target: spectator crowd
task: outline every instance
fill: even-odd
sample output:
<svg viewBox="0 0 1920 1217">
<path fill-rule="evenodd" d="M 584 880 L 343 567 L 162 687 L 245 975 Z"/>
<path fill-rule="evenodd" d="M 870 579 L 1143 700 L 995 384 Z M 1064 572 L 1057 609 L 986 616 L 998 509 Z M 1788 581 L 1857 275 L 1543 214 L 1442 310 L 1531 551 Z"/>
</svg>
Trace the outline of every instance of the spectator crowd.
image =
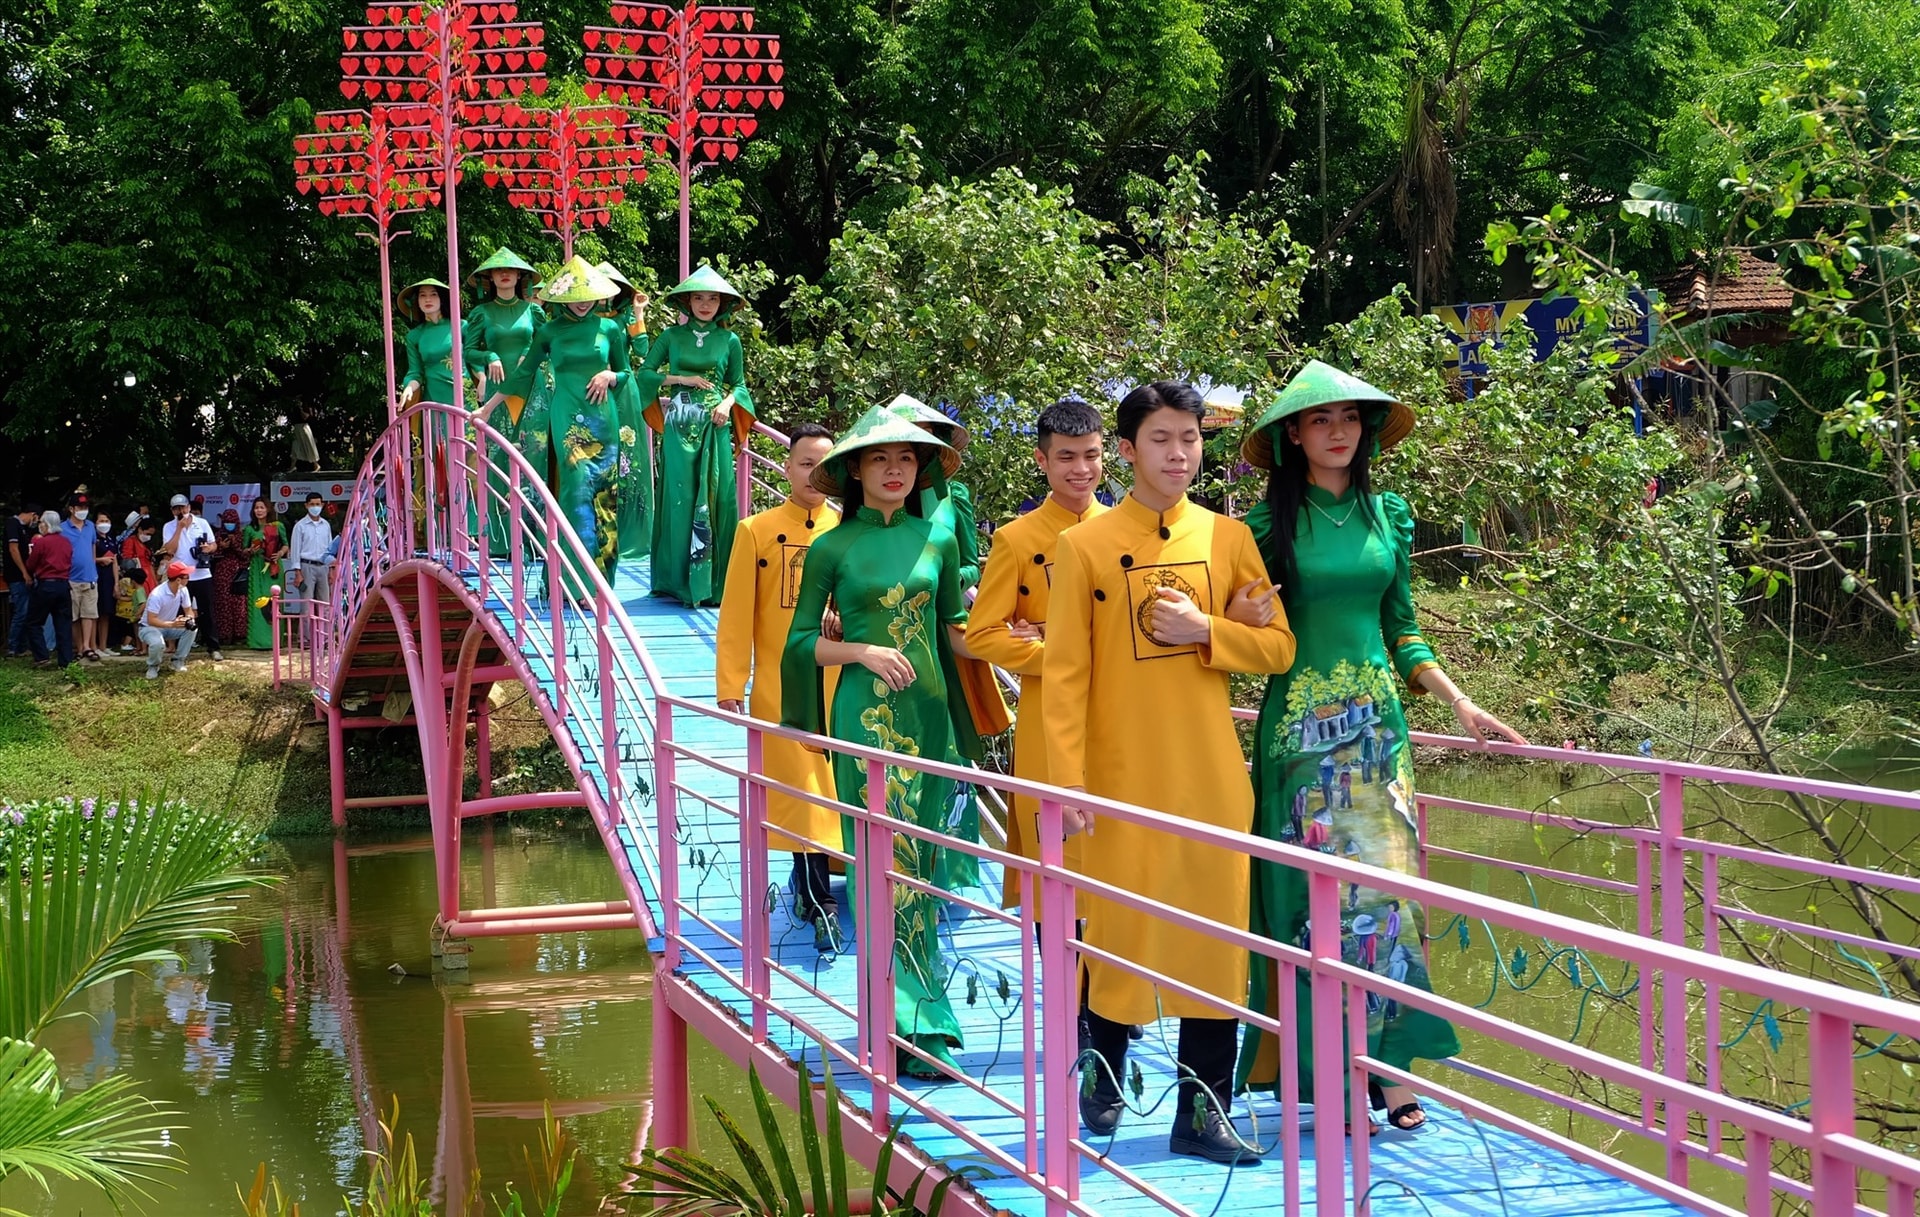
<svg viewBox="0 0 1920 1217">
<path fill-rule="evenodd" d="M 275 517 L 266 498 L 253 499 L 245 521 L 234 508 L 209 519 L 200 499 L 174 494 L 163 520 L 140 502 L 116 525 L 112 514 L 94 503 L 84 486 L 65 499 L 64 512 L 25 501 L 5 520 L 6 656 L 31 660 L 37 669 L 145 655 L 148 680 L 156 679 L 170 653 L 172 671 L 183 671 L 196 645 L 215 663 L 231 648 L 268 649 L 273 643 L 273 592 L 280 589 L 282 615 L 294 615 L 328 602 L 336 543 L 319 494 L 310 494 L 292 528 Z"/>
</svg>

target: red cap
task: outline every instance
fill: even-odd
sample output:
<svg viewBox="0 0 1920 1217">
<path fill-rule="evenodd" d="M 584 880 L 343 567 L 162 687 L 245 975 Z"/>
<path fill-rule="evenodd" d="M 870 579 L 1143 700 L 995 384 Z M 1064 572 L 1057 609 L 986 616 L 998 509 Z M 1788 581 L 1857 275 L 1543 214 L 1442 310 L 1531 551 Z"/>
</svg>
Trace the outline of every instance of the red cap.
<svg viewBox="0 0 1920 1217">
<path fill-rule="evenodd" d="M 193 572 L 193 568 L 184 562 L 176 561 L 169 564 L 166 569 L 167 578 L 189 578 Z"/>
</svg>

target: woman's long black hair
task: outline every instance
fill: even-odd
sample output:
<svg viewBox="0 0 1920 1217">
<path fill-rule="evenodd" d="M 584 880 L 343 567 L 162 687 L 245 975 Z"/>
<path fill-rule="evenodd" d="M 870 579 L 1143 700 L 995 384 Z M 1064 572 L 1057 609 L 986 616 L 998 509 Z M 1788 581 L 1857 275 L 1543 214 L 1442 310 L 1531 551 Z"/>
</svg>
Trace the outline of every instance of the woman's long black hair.
<svg viewBox="0 0 1920 1217">
<path fill-rule="evenodd" d="M 1291 606 L 1300 581 L 1294 543 L 1303 512 L 1309 531 L 1314 527 L 1313 514 L 1305 505 L 1310 469 L 1302 447 L 1287 436 L 1285 419 L 1272 425 L 1275 467 L 1269 475 L 1265 498 L 1270 515 L 1271 531 L 1263 557 L 1280 590 L 1283 605 Z M 1380 523 L 1371 492 L 1370 465 L 1374 453 L 1378 419 L 1375 412 L 1362 409 L 1360 434 L 1349 469 L 1358 504 L 1356 510 L 1370 531 Z"/>
</svg>

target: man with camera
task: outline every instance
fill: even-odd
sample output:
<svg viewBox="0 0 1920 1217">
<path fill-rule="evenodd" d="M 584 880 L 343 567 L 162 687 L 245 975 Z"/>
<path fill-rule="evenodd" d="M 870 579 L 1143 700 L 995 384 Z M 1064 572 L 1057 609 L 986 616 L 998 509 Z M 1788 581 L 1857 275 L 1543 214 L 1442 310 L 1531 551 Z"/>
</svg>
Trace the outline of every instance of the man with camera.
<svg viewBox="0 0 1920 1217">
<path fill-rule="evenodd" d="M 193 512 L 192 505 L 185 495 L 175 494 L 169 503 L 173 518 L 165 525 L 159 556 L 171 563 L 186 564 L 190 572 L 186 584 L 211 658 L 215 661 L 223 660 L 213 601 L 212 562 L 217 550 L 217 539 L 211 524 Z"/>
<path fill-rule="evenodd" d="M 188 588 L 193 568 L 184 562 L 175 560 L 166 567 L 166 583 L 149 594 L 139 634 L 148 656 L 146 678 L 156 681 L 168 643 L 174 644 L 173 672 L 185 672 L 187 659 L 196 639 L 199 616 Z"/>
</svg>

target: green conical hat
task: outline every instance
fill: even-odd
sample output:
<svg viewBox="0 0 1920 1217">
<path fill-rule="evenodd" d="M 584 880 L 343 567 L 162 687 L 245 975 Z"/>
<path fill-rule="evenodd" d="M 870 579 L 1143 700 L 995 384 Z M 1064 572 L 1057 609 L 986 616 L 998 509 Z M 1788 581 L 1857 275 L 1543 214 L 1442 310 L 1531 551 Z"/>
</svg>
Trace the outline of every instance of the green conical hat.
<svg viewBox="0 0 1920 1217">
<path fill-rule="evenodd" d="M 1404 439 L 1412 430 L 1416 418 L 1412 410 L 1386 393 L 1357 378 L 1314 359 L 1297 372 L 1273 404 L 1260 415 L 1242 445 L 1242 458 L 1257 468 L 1272 470 L 1275 466 L 1274 448 L 1282 420 L 1318 407 L 1353 401 L 1367 411 L 1375 428 L 1375 440 L 1382 452 Z"/>
<path fill-rule="evenodd" d="M 542 288 L 541 297 L 547 303 L 570 304 L 611 299 L 619 293 L 619 285 L 606 277 L 579 255 L 573 255 Z"/>
<path fill-rule="evenodd" d="M 812 471 L 811 483 L 824 494 L 839 496 L 845 495 L 849 459 L 860 450 L 879 445 L 912 444 L 922 457 L 915 488 L 923 488 L 931 481 L 934 457 L 947 477 L 951 477 L 960 467 L 960 454 L 948 444 L 892 411 L 891 406 L 877 406 L 863 414 Z"/>
<path fill-rule="evenodd" d="M 494 297 L 489 275 L 493 270 L 510 269 L 520 271 L 520 294 L 524 297 L 537 277 L 537 270 L 508 247 L 503 246 L 466 276 L 466 283 L 469 288 L 475 290 L 483 301 Z"/>
<path fill-rule="evenodd" d="M 705 264 L 665 295 L 663 303 L 690 317 L 692 312 L 684 298 L 696 292 L 714 292 L 724 297 L 717 318 L 724 318 L 745 303 L 744 297 L 710 266 Z"/>
<path fill-rule="evenodd" d="M 442 298 L 442 318 L 449 316 L 447 304 L 451 290 L 446 283 L 436 278 L 426 278 L 407 285 L 398 294 L 398 305 L 402 313 L 409 321 L 419 322 L 422 318 L 416 302 L 419 290 L 424 287 L 433 287 L 440 290 Z"/>
<path fill-rule="evenodd" d="M 595 269 L 608 279 L 616 284 L 620 289 L 613 299 L 609 309 L 616 312 L 638 296 L 637 290 L 629 279 L 607 260 L 596 264 Z"/>
<path fill-rule="evenodd" d="M 889 413 L 920 425 L 941 428 L 931 433 L 942 437 L 958 453 L 964 454 L 970 443 L 970 431 L 950 417 L 907 394 L 900 394 L 884 407 Z"/>
</svg>

